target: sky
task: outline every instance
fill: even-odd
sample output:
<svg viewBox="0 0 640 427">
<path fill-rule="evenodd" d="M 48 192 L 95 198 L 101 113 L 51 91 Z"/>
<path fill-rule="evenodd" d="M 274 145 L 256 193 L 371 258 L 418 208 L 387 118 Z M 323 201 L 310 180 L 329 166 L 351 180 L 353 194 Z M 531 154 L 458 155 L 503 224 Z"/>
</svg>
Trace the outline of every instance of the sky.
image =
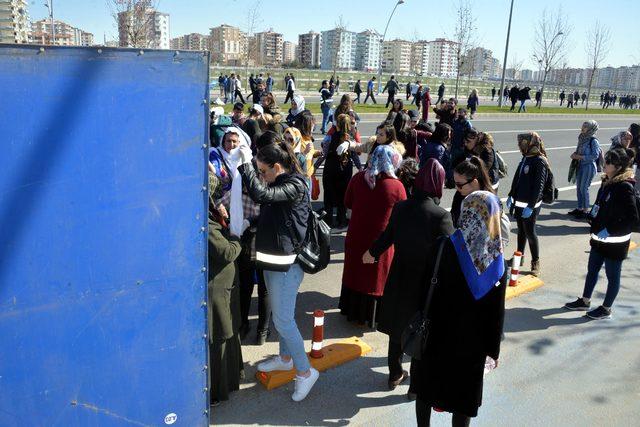
<svg viewBox="0 0 640 427">
<path fill-rule="evenodd" d="M 320 31 L 332 29 L 341 14 L 350 31 L 374 29 L 381 33 L 397 0 L 324 0 L 306 1 L 261 0 L 261 13 L 258 31 L 269 29 L 283 33 L 285 40 L 297 42 L 299 34 L 312 30 Z M 640 32 L 630 30 L 637 24 L 633 22 L 626 24 L 628 31 L 620 30 L 622 16 L 637 17 L 640 13 L 640 0 L 563 0 L 561 4 L 573 27 L 570 34 L 567 67 L 586 68 L 585 40 L 588 28 L 598 19 L 611 28 L 611 42 L 603 66 L 619 66 L 640 64 Z M 224 23 L 246 29 L 247 10 L 256 4 L 258 0 L 159 0 L 159 10 L 170 14 L 171 38 L 194 32 L 208 34 L 210 28 Z M 430 40 L 440 37 L 454 38 L 456 1 L 406 0 L 397 9 L 390 24 L 386 39 L 402 38 L 410 40 L 416 38 Z M 54 4 L 55 18 L 94 34 L 96 42 L 117 39 L 117 30 L 108 4 L 117 0 L 51 0 Z M 550 11 L 557 11 L 559 0 L 515 0 L 507 67 L 516 62 L 523 62 L 523 68 L 536 70 L 538 65 L 531 57 L 535 24 L 545 7 Z M 494 56 L 503 62 L 510 0 L 470 0 L 476 22 L 475 43 L 493 51 Z M 35 21 L 47 17 L 48 13 L 43 0 L 28 0 L 30 17 Z"/>
</svg>

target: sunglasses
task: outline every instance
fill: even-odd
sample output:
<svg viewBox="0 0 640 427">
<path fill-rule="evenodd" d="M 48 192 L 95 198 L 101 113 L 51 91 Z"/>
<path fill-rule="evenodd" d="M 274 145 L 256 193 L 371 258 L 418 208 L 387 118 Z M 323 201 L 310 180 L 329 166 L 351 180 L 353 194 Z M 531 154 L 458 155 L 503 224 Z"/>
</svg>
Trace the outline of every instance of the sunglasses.
<svg viewBox="0 0 640 427">
<path fill-rule="evenodd" d="M 455 184 L 456 188 L 461 189 L 466 185 L 472 182 L 475 179 L 471 179 L 463 183 L 461 183 L 455 182 Z"/>
</svg>

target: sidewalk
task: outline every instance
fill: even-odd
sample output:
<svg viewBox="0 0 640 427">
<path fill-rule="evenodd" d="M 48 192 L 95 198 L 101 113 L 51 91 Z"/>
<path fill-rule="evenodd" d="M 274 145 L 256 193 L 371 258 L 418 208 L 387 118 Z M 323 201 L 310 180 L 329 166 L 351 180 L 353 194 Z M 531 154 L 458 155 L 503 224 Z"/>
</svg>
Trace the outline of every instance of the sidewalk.
<svg viewBox="0 0 640 427">
<path fill-rule="evenodd" d="M 622 288 L 611 320 L 590 323 L 579 313 L 564 311 L 561 306 L 582 291 L 589 247 L 586 223 L 568 220 L 564 212 L 573 201 L 561 200 L 551 209 L 543 210 L 539 227 L 541 243 L 544 287 L 506 303 L 505 334 L 499 368 L 487 375 L 484 391 L 484 403 L 473 425 L 581 426 L 598 425 L 625 426 L 640 416 L 640 406 L 636 404 L 640 391 L 640 360 L 636 349 L 640 346 L 640 293 L 634 283 L 640 275 L 640 251 L 636 250 L 624 264 Z M 344 234 L 334 236 L 331 265 L 319 274 L 305 276 L 298 299 L 297 320 L 308 350 L 312 331 L 312 311 L 318 308 L 325 309 L 325 345 L 350 336 L 360 337 L 374 349 L 364 357 L 323 373 L 307 399 L 297 404 L 290 401 L 293 383 L 268 392 L 254 380 L 255 365 L 266 356 L 277 353 L 276 331 L 263 348 L 252 345 L 255 328 L 242 346 L 247 378 L 230 400 L 212 409 L 212 425 L 320 425 L 415 426 L 414 404 L 406 400 L 407 384 L 391 392 L 387 390 L 387 336 L 347 322 L 337 308 L 341 283 Z M 450 426 L 450 414 L 433 414 L 432 421 L 435 426 Z M 602 301 L 605 285 L 601 280 L 596 289 L 594 305 Z M 504 253 L 514 253 L 516 223 L 512 223 L 511 243 Z M 410 368 L 407 358 L 404 369 Z M 252 328 L 257 319 L 252 316 Z M 635 233 L 632 240 L 640 239 Z"/>
</svg>

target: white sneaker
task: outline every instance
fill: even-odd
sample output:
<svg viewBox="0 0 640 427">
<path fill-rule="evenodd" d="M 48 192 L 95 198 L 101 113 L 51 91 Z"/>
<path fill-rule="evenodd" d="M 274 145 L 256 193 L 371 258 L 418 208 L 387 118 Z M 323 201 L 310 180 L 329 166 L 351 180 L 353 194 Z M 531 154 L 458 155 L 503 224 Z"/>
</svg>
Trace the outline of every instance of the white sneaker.
<svg viewBox="0 0 640 427">
<path fill-rule="evenodd" d="M 291 358 L 288 362 L 284 362 L 280 356 L 274 356 L 274 357 L 266 361 L 259 363 L 257 367 L 258 371 L 264 372 L 281 371 L 287 371 L 293 369 L 294 365 L 293 366 L 293 361 Z"/>
<path fill-rule="evenodd" d="M 309 377 L 301 377 L 296 374 L 295 383 L 295 389 L 292 395 L 292 400 L 298 402 L 304 400 L 312 388 L 319 377 L 319 372 L 315 369 L 310 367 L 310 373 Z"/>
</svg>

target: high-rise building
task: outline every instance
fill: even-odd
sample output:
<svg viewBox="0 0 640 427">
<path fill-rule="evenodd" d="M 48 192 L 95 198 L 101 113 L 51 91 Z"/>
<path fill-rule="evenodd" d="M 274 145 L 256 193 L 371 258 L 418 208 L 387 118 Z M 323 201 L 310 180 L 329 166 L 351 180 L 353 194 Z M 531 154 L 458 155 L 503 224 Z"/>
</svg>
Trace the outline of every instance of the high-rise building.
<svg viewBox="0 0 640 427">
<path fill-rule="evenodd" d="M 377 71 L 380 65 L 381 51 L 381 35 L 374 30 L 366 30 L 357 34 L 356 43 L 356 54 L 355 67 L 357 70 L 370 71 Z"/>
<path fill-rule="evenodd" d="M 295 43 L 288 41 L 284 41 L 283 46 L 283 63 L 287 64 L 295 61 L 297 56 L 296 55 L 296 51 L 297 47 Z"/>
<path fill-rule="evenodd" d="M 429 74 L 444 77 L 455 77 L 457 73 L 457 60 L 456 56 L 458 43 L 442 38 L 438 38 L 429 42 L 429 61 L 428 72 Z"/>
<path fill-rule="evenodd" d="M 257 57 L 258 63 L 265 66 L 277 66 L 282 64 L 283 60 L 283 34 L 274 32 L 271 28 L 267 31 L 256 33 Z"/>
<path fill-rule="evenodd" d="M 357 49 L 357 33 L 336 27 L 335 29 L 322 32 L 321 41 L 321 68 L 327 70 L 337 69 L 346 70 L 351 70 L 355 68 Z"/>
<path fill-rule="evenodd" d="M 319 68 L 321 64 L 321 34 L 311 31 L 308 33 L 298 35 L 298 49 L 297 56 L 299 62 L 308 68 Z"/>
<path fill-rule="evenodd" d="M 0 43 L 29 43 L 30 26 L 26 0 L 0 0 Z"/>
<path fill-rule="evenodd" d="M 395 39 L 397 40 L 385 41 L 383 42 L 382 51 L 382 68 L 385 72 L 401 74 L 406 74 L 410 71 L 412 47 L 412 43 L 405 40 Z"/>
<path fill-rule="evenodd" d="M 418 75 L 428 75 L 429 53 L 429 45 L 427 41 L 418 41 L 413 43 L 411 49 L 410 68 L 410 73 Z"/>
<path fill-rule="evenodd" d="M 476 78 L 484 78 L 484 79 L 497 77 L 499 74 L 499 61 L 493 57 L 492 51 L 481 47 L 477 47 L 469 50 L 463 59 L 463 73 L 466 75 L 470 75 Z"/>
<path fill-rule="evenodd" d="M 148 9 L 142 13 L 138 13 L 133 11 L 126 11 L 118 13 L 118 21 L 119 43 L 120 47 L 131 47 L 161 49 L 170 49 L 170 37 L 169 14 L 159 12 L 152 9 Z"/>
<path fill-rule="evenodd" d="M 200 51 L 209 50 L 209 38 L 208 36 L 196 33 L 192 33 L 171 39 L 170 43 L 171 49 L 182 50 L 193 50 Z"/>
<path fill-rule="evenodd" d="M 245 54 L 247 47 L 247 35 L 238 28 L 224 24 L 210 29 L 209 44 L 210 44 L 211 58 L 212 63 L 227 65 L 239 65 L 243 63 Z"/>
<path fill-rule="evenodd" d="M 74 27 L 69 24 L 62 21 L 54 20 L 54 31 L 55 43 L 52 43 L 52 33 L 51 22 L 48 18 L 32 23 L 31 28 L 30 39 L 30 43 L 49 45 L 53 44 L 63 46 L 89 46 L 93 45 L 93 34 Z"/>
</svg>

